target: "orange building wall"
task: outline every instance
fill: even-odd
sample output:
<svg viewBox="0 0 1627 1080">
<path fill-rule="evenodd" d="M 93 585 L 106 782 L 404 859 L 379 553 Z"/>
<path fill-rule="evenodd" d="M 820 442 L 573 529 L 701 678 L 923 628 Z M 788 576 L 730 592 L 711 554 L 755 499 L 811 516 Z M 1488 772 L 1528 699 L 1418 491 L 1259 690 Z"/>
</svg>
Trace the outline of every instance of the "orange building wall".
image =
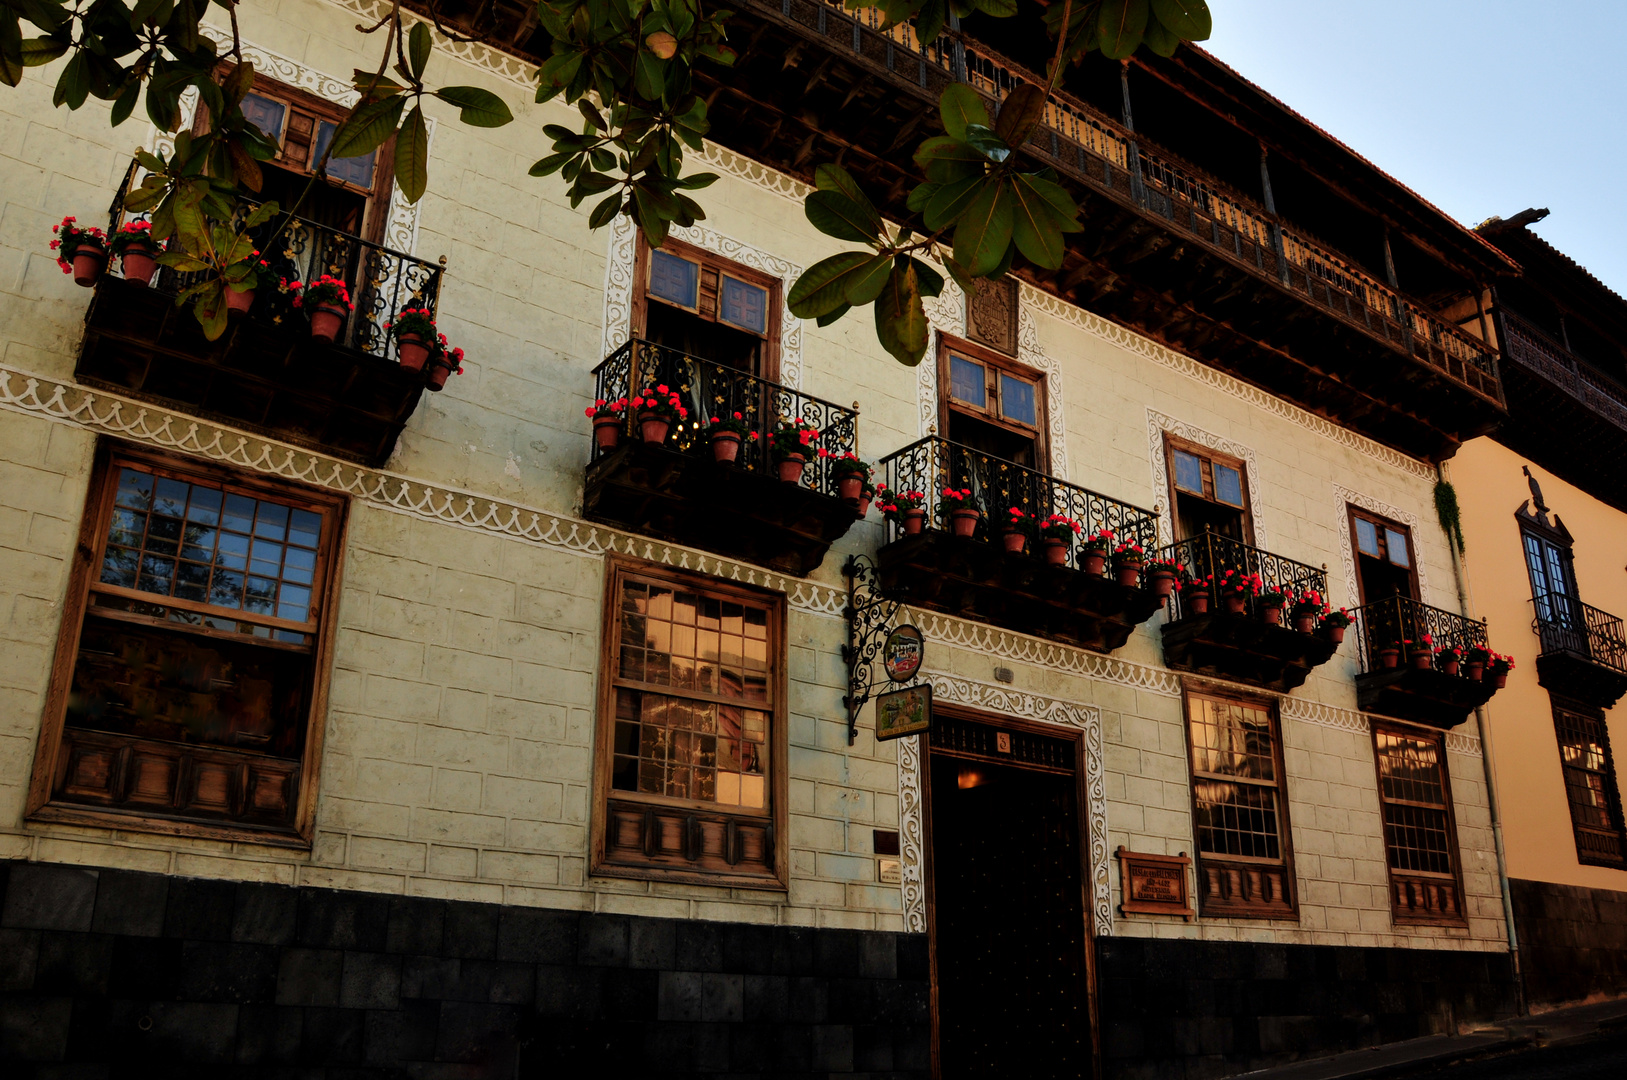
<svg viewBox="0 0 1627 1080">
<path fill-rule="evenodd" d="M 1488 437 L 1469 441 L 1445 468 L 1457 492 L 1467 549 L 1463 560 L 1471 614 L 1487 619 L 1491 648 L 1515 656 L 1516 667 L 1507 684 L 1487 705 L 1509 877 L 1627 891 L 1627 871 L 1578 863 L 1548 692 L 1538 685 L 1535 664 L 1539 641 L 1532 627 L 1531 589 L 1515 513 L 1531 495 L 1521 467 L 1530 465 L 1552 514 L 1556 513 L 1574 538 L 1574 566 L 1581 601 L 1614 614 L 1627 616 L 1627 516 L 1558 479 Z M 1606 713 L 1619 783 L 1627 760 L 1627 701 Z"/>
</svg>

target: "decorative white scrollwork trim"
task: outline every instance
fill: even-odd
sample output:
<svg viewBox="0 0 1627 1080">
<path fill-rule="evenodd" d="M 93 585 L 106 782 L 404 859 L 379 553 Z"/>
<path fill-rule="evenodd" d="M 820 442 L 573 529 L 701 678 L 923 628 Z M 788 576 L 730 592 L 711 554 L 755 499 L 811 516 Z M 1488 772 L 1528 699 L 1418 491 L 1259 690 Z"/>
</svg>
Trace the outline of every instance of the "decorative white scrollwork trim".
<svg viewBox="0 0 1627 1080">
<path fill-rule="evenodd" d="M 0 407 L 89 430 L 347 494 L 370 505 L 440 523 L 542 544 L 593 558 L 613 552 L 785 593 L 790 606 L 812 613 L 839 617 L 847 601 L 844 591 L 705 553 L 457 488 L 439 486 L 391 472 L 369 469 L 279 442 L 109 394 L 0 366 Z"/>
<path fill-rule="evenodd" d="M 1370 731 L 1371 718 L 1366 714 L 1313 701 L 1290 697 L 1279 698 L 1281 716 L 1287 719 L 1367 736 Z M 1478 736 L 1457 732 L 1446 732 L 1445 745 L 1448 752 L 1477 757 L 1481 752 L 1481 744 Z M 1384 718 L 1384 723 L 1411 726 L 1402 721 Z M 1422 730 L 1432 731 L 1437 730 L 1426 725 L 1417 725 Z"/>
<path fill-rule="evenodd" d="M 1149 408 L 1147 412 L 1148 422 L 1148 445 L 1153 473 L 1153 487 L 1161 507 L 1160 520 L 1161 535 L 1173 540 L 1175 536 L 1172 501 L 1167 493 L 1170 489 L 1164 433 L 1243 460 L 1247 464 L 1246 473 L 1255 545 L 1262 548 L 1267 546 L 1266 531 L 1260 512 L 1262 505 L 1259 493 L 1257 458 L 1252 448 L 1225 439 Z"/>
<path fill-rule="evenodd" d="M 1109 869 L 1103 744 L 1100 712 L 1096 707 L 1039 696 L 997 685 L 976 682 L 937 672 L 923 672 L 923 678 L 932 685 L 935 700 L 968 706 L 1008 716 L 1081 729 L 1085 734 L 1085 817 L 1089 855 L 1093 919 L 1097 936 L 1111 936 L 1113 928 Z M 900 739 L 899 757 L 901 848 L 905 929 L 925 931 L 924 866 L 924 834 L 921 812 L 922 762 L 919 735 Z"/>
<path fill-rule="evenodd" d="M 802 272 L 802 267 L 706 227 L 698 225 L 693 227 L 674 226 L 669 233 L 674 238 L 781 280 L 780 303 L 779 383 L 792 389 L 800 389 L 802 377 L 802 321 L 791 313 L 787 300 L 792 286 Z M 607 357 L 628 340 L 631 330 L 632 299 L 635 287 L 637 227 L 628 216 L 618 216 L 613 220 L 607 257 L 602 355 Z"/>
<path fill-rule="evenodd" d="M 1346 582 L 1346 605 L 1353 607 L 1360 603 L 1360 595 L 1354 549 L 1354 539 L 1349 536 L 1348 506 L 1353 505 L 1377 515 L 1406 525 L 1415 539 L 1420 532 L 1420 519 L 1414 514 L 1334 483 L 1332 487 L 1335 513 L 1335 536 L 1344 538 L 1340 548 Z M 1414 539 L 1412 555 L 1415 560 L 1421 599 L 1425 604 L 1430 603 L 1431 597 L 1424 564 Z"/>
</svg>

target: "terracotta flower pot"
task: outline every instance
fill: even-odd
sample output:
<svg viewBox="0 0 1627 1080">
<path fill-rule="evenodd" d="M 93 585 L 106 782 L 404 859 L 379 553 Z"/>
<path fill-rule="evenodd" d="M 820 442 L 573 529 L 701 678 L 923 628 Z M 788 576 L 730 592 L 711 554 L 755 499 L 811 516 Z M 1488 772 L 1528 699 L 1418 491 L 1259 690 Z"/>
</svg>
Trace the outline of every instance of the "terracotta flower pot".
<svg viewBox="0 0 1627 1080">
<path fill-rule="evenodd" d="M 1194 615 L 1203 615 L 1208 613 L 1210 604 L 1210 594 L 1204 590 L 1188 590 L 1183 597 L 1185 607 L 1188 613 Z"/>
<path fill-rule="evenodd" d="M 426 388 L 437 393 L 443 389 L 449 377 L 455 369 L 452 364 L 441 357 L 438 356 L 430 360 L 427 370 Z"/>
<path fill-rule="evenodd" d="M 1494 689 L 1501 689 L 1507 686 L 1508 672 L 1504 671 L 1497 673 L 1494 677 Z"/>
<path fill-rule="evenodd" d="M 1433 666 L 1433 655 L 1429 649 L 1417 649 L 1410 652 L 1409 659 L 1414 669 L 1424 670 L 1429 669 Z"/>
<path fill-rule="evenodd" d="M 313 339 L 332 344 L 342 330 L 348 311 L 342 306 L 327 304 L 322 304 L 315 307 L 310 313 L 311 330 Z"/>
<path fill-rule="evenodd" d="M 1247 600 L 1247 594 L 1236 592 L 1228 592 L 1222 597 L 1227 612 L 1231 614 L 1242 614 L 1246 612 Z"/>
<path fill-rule="evenodd" d="M 1150 576 L 1149 583 L 1154 595 L 1162 602 L 1172 594 L 1176 583 L 1176 576 L 1167 569 L 1154 571 Z"/>
<path fill-rule="evenodd" d="M 1045 560 L 1049 565 L 1058 566 L 1066 564 L 1070 546 L 1069 541 L 1056 538 L 1048 537 L 1043 540 L 1043 551 Z"/>
<path fill-rule="evenodd" d="M 916 508 L 905 511 L 902 516 L 903 532 L 907 535 L 917 535 L 921 533 L 924 525 L 925 515 L 924 509 Z"/>
<path fill-rule="evenodd" d="M 1086 573 L 1093 576 L 1104 576 L 1106 561 L 1106 553 L 1098 549 L 1084 549 L 1080 557 L 1081 569 Z"/>
<path fill-rule="evenodd" d="M 1282 608 L 1279 606 L 1263 606 L 1259 609 L 1262 620 L 1267 624 L 1276 625 L 1280 625 L 1282 620 Z"/>
<path fill-rule="evenodd" d="M 867 516 L 868 510 L 871 504 L 872 500 L 871 496 L 862 495 L 853 505 L 857 517 L 862 519 Z"/>
<path fill-rule="evenodd" d="M 1296 632 L 1304 634 L 1309 634 L 1314 633 L 1315 629 L 1316 619 L 1316 615 L 1296 615 L 1293 619 L 1293 626 Z"/>
<path fill-rule="evenodd" d="M 596 446 L 602 450 L 610 450 L 615 448 L 619 442 L 621 423 L 619 418 L 612 416 L 594 418 L 593 425 L 593 434 Z"/>
<path fill-rule="evenodd" d="M 1139 585 L 1143 564 L 1139 561 L 1117 561 L 1114 568 L 1117 582 L 1120 586 L 1133 588 Z"/>
<path fill-rule="evenodd" d="M 239 292 L 228 287 L 225 291 L 225 299 L 229 317 L 234 315 L 241 316 L 249 311 L 252 306 L 256 292 L 255 288 Z"/>
<path fill-rule="evenodd" d="M 85 287 L 90 287 L 95 285 L 105 269 L 107 261 L 107 250 L 95 244 L 80 244 L 74 249 L 71 259 L 73 277 L 76 284 Z"/>
<path fill-rule="evenodd" d="M 1441 667 L 1444 672 L 1449 675 L 1458 675 L 1460 664 L 1460 658 L 1455 658 L 1443 657 L 1441 661 Z"/>
<path fill-rule="evenodd" d="M 799 454 L 789 454 L 779 460 L 778 465 L 779 478 L 783 482 L 795 484 L 800 482 L 805 466 L 806 460 L 804 456 Z"/>
<path fill-rule="evenodd" d="M 1465 663 L 1463 670 L 1465 677 L 1472 681 L 1482 681 L 1484 672 L 1484 661 L 1471 661 Z"/>
<path fill-rule="evenodd" d="M 144 287 L 149 286 L 152 278 L 157 271 L 156 250 L 148 245 L 133 243 L 126 247 L 121 257 L 122 274 L 126 280 Z"/>
<path fill-rule="evenodd" d="M 711 437 L 711 447 L 713 451 L 715 462 L 733 465 L 737 460 L 741 441 L 738 433 L 731 431 L 724 430 L 714 433 Z"/>
<path fill-rule="evenodd" d="M 1382 669 L 1394 669 L 1398 667 L 1399 663 L 1399 649 L 1394 648 L 1378 649 L 1377 654 Z"/>
<path fill-rule="evenodd" d="M 1322 631 L 1330 642 L 1336 645 L 1342 643 L 1347 628 L 1344 626 L 1339 626 L 1323 625 Z"/>
<path fill-rule="evenodd" d="M 398 336 L 398 359 L 404 371 L 413 372 L 421 370 L 429 355 L 429 349 L 418 334 L 405 333 Z"/>
<path fill-rule="evenodd" d="M 1027 536 L 1019 530 L 1008 530 L 1001 535 L 1004 549 L 1007 553 L 1020 554 L 1024 551 L 1027 541 Z"/>
<path fill-rule="evenodd" d="M 952 535 L 959 537 L 968 538 L 974 535 L 980 516 L 980 511 L 973 509 L 958 509 L 950 512 L 950 524 Z"/>
<path fill-rule="evenodd" d="M 851 504 L 856 503 L 863 491 L 863 477 L 856 474 L 844 474 L 837 480 L 838 496 Z"/>
<path fill-rule="evenodd" d="M 665 442 L 670 426 L 670 418 L 657 412 L 642 412 L 639 417 L 642 441 L 648 444 L 660 444 Z"/>
</svg>

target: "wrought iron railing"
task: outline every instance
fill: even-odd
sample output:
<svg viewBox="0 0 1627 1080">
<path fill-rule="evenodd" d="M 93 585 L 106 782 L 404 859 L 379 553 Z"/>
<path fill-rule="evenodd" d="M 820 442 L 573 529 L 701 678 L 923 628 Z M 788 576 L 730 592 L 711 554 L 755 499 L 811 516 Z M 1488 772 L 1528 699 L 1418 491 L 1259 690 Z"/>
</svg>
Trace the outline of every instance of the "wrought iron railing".
<svg viewBox="0 0 1627 1080">
<path fill-rule="evenodd" d="M 1586 604 L 1569 595 L 1556 593 L 1542 593 L 1533 598 L 1534 619 L 1533 627 L 1539 636 L 1543 655 L 1564 653 L 1587 659 L 1627 674 L 1627 633 L 1620 618 Z"/>
<path fill-rule="evenodd" d="M 1427 635 L 1434 650 L 1457 646 L 1465 660 L 1473 648 L 1487 649 L 1486 623 L 1397 594 L 1350 610 L 1353 635 L 1358 643 L 1358 657 L 1361 672 L 1367 673 L 1379 670 L 1382 665 L 1378 655 L 1381 650 L 1393 646 L 1399 650 L 1398 663 L 1407 664 L 1408 642 L 1419 643 Z"/>
<path fill-rule="evenodd" d="M 1058 90 L 1047 107 L 1042 126 L 1028 146 L 1079 179 L 1129 198 L 1187 230 L 1199 241 L 1252 265 L 1328 310 L 1489 397 L 1502 401 L 1495 349 L 1392 289 L 1302 231 L 1287 227 L 1257 201 L 1179 159 L 1067 93 Z M 923 53 L 908 26 L 895 26 L 882 35 L 880 13 L 872 7 L 846 12 L 843 0 L 772 0 L 780 13 L 935 91 L 951 82 L 967 82 L 997 105 L 1017 84 L 1042 81 L 985 45 L 948 31 Z M 1280 228 L 1280 256 L 1272 234 Z"/>
<path fill-rule="evenodd" d="M 817 448 L 835 455 L 857 451 L 857 412 L 749 374 L 736 368 L 634 337 L 595 367 L 596 399 L 615 403 L 645 389 L 666 386 L 685 402 L 688 416 L 677 421 L 667 436 L 666 446 L 684 453 L 711 454 L 708 424 L 711 417 L 732 417 L 738 412 L 750 431 L 740 445 L 737 467 L 766 472 L 777 467 L 770 439 L 782 421 L 801 421 L 819 432 L 802 474 L 801 486 L 829 494 L 836 493 L 831 459 L 817 456 Z M 634 409 L 622 413 L 622 437 L 627 440 L 637 437 L 638 418 Z M 595 444 L 593 455 L 595 460 L 612 450 Z"/>
<path fill-rule="evenodd" d="M 1623 428 L 1627 428 L 1627 389 L 1607 377 L 1529 321 L 1505 309 L 1502 313 L 1504 331 L 1503 350 L 1509 360 L 1538 374 L 1577 399 L 1590 409 Z"/>
<path fill-rule="evenodd" d="M 1184 583 L 1199 578 L 1218 578 L 1227 570 L 1260 576 L 1262 593 L 1279 592 L 1292 598 L 1312 589 L 1325 597 L 1327 588 L 1327 571 L 1244 543 L 1212 531 L 1206 531 L 1201 535 L 1177 542 L 1153 553 L 1153 557 L 1170 560 L 1177 564 L 1179 580 Z M 1190 593 L 1179 588 L 1170 601 L 1170 620 L 1178 620 L 1190 614 Z M 1251 614 L 1258 614 L 1257 597 L 1250 595 L 1245 608 Z M 1210 611 L 1224 607 L 1219 597 L 1210 593 Z"/>
<path fill-rule="evenodd" d="M 273 271 L 283 278 L 307 282 L 326 273 L 345 282 L 355 307 L 337 344 L 394 360 L 396 343 L 386 328 L 403 309 L 414 308 L 436 311 L 444 268 L 308 219 L 280 213 L 249 232 Z M 126 212 L 123 199 L 144 173 L 133 161 L 110 208 L 109 235 L 128 221 L 149 220 L 150 214 Z M 269 289 L 259 289 L 252 314 L 276 322 L 288 321 L 295 313 L 290 297 Z M 150 285 L 163 294 L 178 295 L 201 278 L 161 266 Z M 260 205 L 256 199 L 240 198 L 237 219 L 239 223 Z M 107 271 L 117 277 L 120 272 L 118 258 L 111 259 Z"/>
<path fill-rule="evenodd" d="M 1148 551 L 1157 544 L 1157 516 L 1153 512 L 1120 501 L 1001 458 L 936 437 L 926 437 L 879 460 L 888 490 L 897 493 L 921 493 L 925 512 L 924 529 L 946 531 L 951 527 L 939 508 L 940 493 L 946 488 L 971 490 L 970 505 L 981 511 L 976 536 L 993 542 L 1014 507 L 1039 520 L 1054 514 L 1074 519 L 1086 535 L 1101 529 L 1111 529 L 1121 541 L 1138 543 Z M 888 520 L 888 541 L 900 538 L 903 526 L 900 521 Z M 1073 545 L 1069 558 L 1077 557 L 1077 545 Z"/>
</svg>

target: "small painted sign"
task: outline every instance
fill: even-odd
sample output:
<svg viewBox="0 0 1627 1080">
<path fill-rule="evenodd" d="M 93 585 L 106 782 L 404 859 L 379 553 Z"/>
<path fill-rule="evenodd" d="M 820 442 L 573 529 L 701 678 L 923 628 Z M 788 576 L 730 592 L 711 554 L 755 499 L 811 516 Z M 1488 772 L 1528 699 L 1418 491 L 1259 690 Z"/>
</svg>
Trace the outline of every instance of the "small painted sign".
<svg viewBox="0 0 1627 1080">
<path fill-rule="evenodd" d="M 931 726 L 931 686 L 924 684 L 887 692 L 877 696 L 875 729 L 878 742 L 929 731 Z"/>
<path fill-rule="evenodd" d="M 924 637 L 916 626 L 906 624 L 896 628 L 887 636 L 882 653 L 883 667 L 890 681 L 896 683 L 908 682 L 920 670 L 924 657 Z"/>
<path fill-rule="evenodd" d="M 878 879 L 881 883 L 894 884 L 902 883 L 901 861 L 894 858 L 880 858 L 878 862 Z"/>
</svg>

